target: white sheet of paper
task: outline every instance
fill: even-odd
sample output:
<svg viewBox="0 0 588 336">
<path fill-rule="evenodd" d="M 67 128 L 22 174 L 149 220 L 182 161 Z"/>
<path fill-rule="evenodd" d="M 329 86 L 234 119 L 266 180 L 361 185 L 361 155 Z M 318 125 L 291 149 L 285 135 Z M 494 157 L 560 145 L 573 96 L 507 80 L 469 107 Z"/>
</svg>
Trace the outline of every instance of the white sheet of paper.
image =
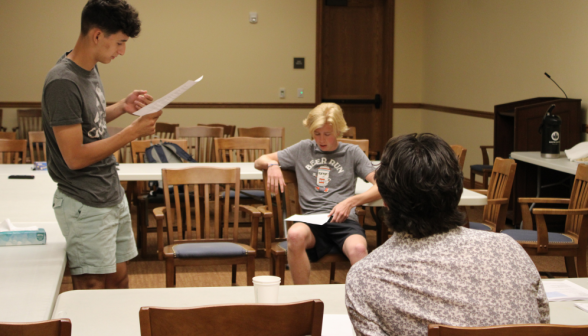
<svg viewBox="0 0 588 336">
<path fill-rule="evenodd" d="M 288 218 L 286 218 L 286 221 L 304 222 L 306 223 L 318 225 L 322 225 L 328 222 L 330 217 L 328 213 L 324 213 L 326 214 L 319 214 L 299 215 L 295 215 L 291 216 Z"/>
<path fill-rule="evenodd" d="M 322 331 L 321 336 L 352 336 L 356 335 L 353 327 L 349 317 L 347 314 L 324 314 L 323 319 Z"/>
<path fill-rule="evenodd" d="M 552 302 L 563 301 L 588 300 L 588 289 L 567 280 L 561 281 L 546 281 L 542 282 L 548 298 L 548 301 Z"/>
<path fill-rule="evenodd" d="M 149 114 L 154 113 L 162 109 L 181 95 L 194 85 L 203 79 L 203 75 L 195 81 L 190 80 L 180 86 L 166 95 L 150 104 L 133 113 L 134 115 L 141 116 Z"/>
<path fill-rule="evenodd" d="M 588 303 L 575 303 L 575 306 L 580 309 L 586 312 L 588 312 Z"/>
<path fill-rule="evenodd" d="M 13 225 L 9 218 L 6 219 L 0 223 L 0 232 L 11 231 L 37 231 L 38 227 L 37 226 L 23 227 L 18 227 Z"/>
</svg>

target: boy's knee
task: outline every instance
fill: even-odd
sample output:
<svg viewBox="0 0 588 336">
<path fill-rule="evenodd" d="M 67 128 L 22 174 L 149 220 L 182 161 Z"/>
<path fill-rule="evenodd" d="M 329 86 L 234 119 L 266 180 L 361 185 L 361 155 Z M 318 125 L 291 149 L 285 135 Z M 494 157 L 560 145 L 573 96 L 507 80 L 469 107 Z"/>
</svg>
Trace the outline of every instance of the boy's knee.
<svg viewBox="0 0 588 336">
<path fill-rule="evenodd" d="M 288 248 L 291 249 L 295 249 L 297 250 L 302 249 L 306 249 L 306 246 L 308 238 L 308 231 L 300 228 L 296 228 L 292 227 L 288 232 Z"/>
</svg>

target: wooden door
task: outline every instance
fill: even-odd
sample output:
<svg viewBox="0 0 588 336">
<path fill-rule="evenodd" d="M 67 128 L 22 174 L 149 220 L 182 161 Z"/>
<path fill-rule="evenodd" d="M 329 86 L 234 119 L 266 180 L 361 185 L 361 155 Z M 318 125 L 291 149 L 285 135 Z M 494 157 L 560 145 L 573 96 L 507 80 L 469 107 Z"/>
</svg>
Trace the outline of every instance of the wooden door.
<svg viewBox="0 0 588 336">
<path fill-rule="evenodd" d="M 348 125 L 357 127 L 357 139 L 370 139 L 370 150 L 381 152 L 386 142 L 392 135 L 392 66 L 394 1 L 388 0 L 318 0 L 319 30 L 319 67 L 320 85 L 319 96 L 322 102 L 335 102 L 341 105 Z"/>
</svg>

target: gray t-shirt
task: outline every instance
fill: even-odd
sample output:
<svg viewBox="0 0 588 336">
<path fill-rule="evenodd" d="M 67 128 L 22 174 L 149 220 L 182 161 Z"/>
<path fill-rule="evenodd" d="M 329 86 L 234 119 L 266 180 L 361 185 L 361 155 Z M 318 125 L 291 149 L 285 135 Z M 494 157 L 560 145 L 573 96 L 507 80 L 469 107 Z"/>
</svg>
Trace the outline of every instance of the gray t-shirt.
<svg viewBox="0 0 588 336">
<path fill-rule="evenodd" d="M 340 143 L 335 151 L 325 152 L 319 148 L 314 140 L 305 140 L 278 152 L 278 161 L 283 170 L 295 170 L 298 182 L 300 205 L 303 213 L 321 213 L 330 212 L 334 206 L 346 199 L 355 195 L 357 177 L 364 179 L 375 169 L 366 155 L 358 146 L 344 143 Z M 349 219 L 357 221 L 357 217 L 352 209 Z"/>
<path fill-rule="evenodd" d="M 105 111 L 106 105 L 103 88 L 97 68 L 90 71 L 85 70 L 66 57 L 66 52 L 48 74 L 44 85 L 42 100 L 43 126 L 47 142 L 48 171 L 53 180 L 57 183 L 60 191 L 86 205 L 99 208 L 115 206 L 123 200 L 124 192 L 121 187 L 116 169 L 114 156 L 110 156 L 87 167 L 77 170 L 73 170 L 68 167 L 59 149 L 52 127 L 59 126 L 81 124 L 84 144 L 101 140 L 109 137 L 106 126 Z"/>
</svg>

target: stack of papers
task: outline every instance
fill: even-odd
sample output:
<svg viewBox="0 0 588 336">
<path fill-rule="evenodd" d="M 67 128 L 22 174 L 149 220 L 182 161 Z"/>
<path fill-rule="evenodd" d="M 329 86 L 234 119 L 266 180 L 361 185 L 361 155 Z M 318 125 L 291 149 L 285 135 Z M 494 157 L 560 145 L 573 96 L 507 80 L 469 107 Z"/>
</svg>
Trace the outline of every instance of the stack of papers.
<svg viewBox="0 0 588 336">
<path fill-rule="evenodd" d="M 299 215 L 294 215 L 289 217 L 284 220 L 288 221 L 299 222 L 303 222 L 308 224 L 323 225 L 330 222 L 330 221 L 332 217 L 327 213 L 323 214 L 319 214 Z"/>
<path fill-rule="evenodd" d="M 588 300 L 588 289 L 587 289 L 568 280 L 564 280 L 562 281 L 542 281 L 549 302 L 567 301 Z"/>
<path fill-rule="evenodd" d="M 582 310 L 586 312 L 588 312 L 588 303 L 575 303 L 575 306 Z"/>
</svg>

